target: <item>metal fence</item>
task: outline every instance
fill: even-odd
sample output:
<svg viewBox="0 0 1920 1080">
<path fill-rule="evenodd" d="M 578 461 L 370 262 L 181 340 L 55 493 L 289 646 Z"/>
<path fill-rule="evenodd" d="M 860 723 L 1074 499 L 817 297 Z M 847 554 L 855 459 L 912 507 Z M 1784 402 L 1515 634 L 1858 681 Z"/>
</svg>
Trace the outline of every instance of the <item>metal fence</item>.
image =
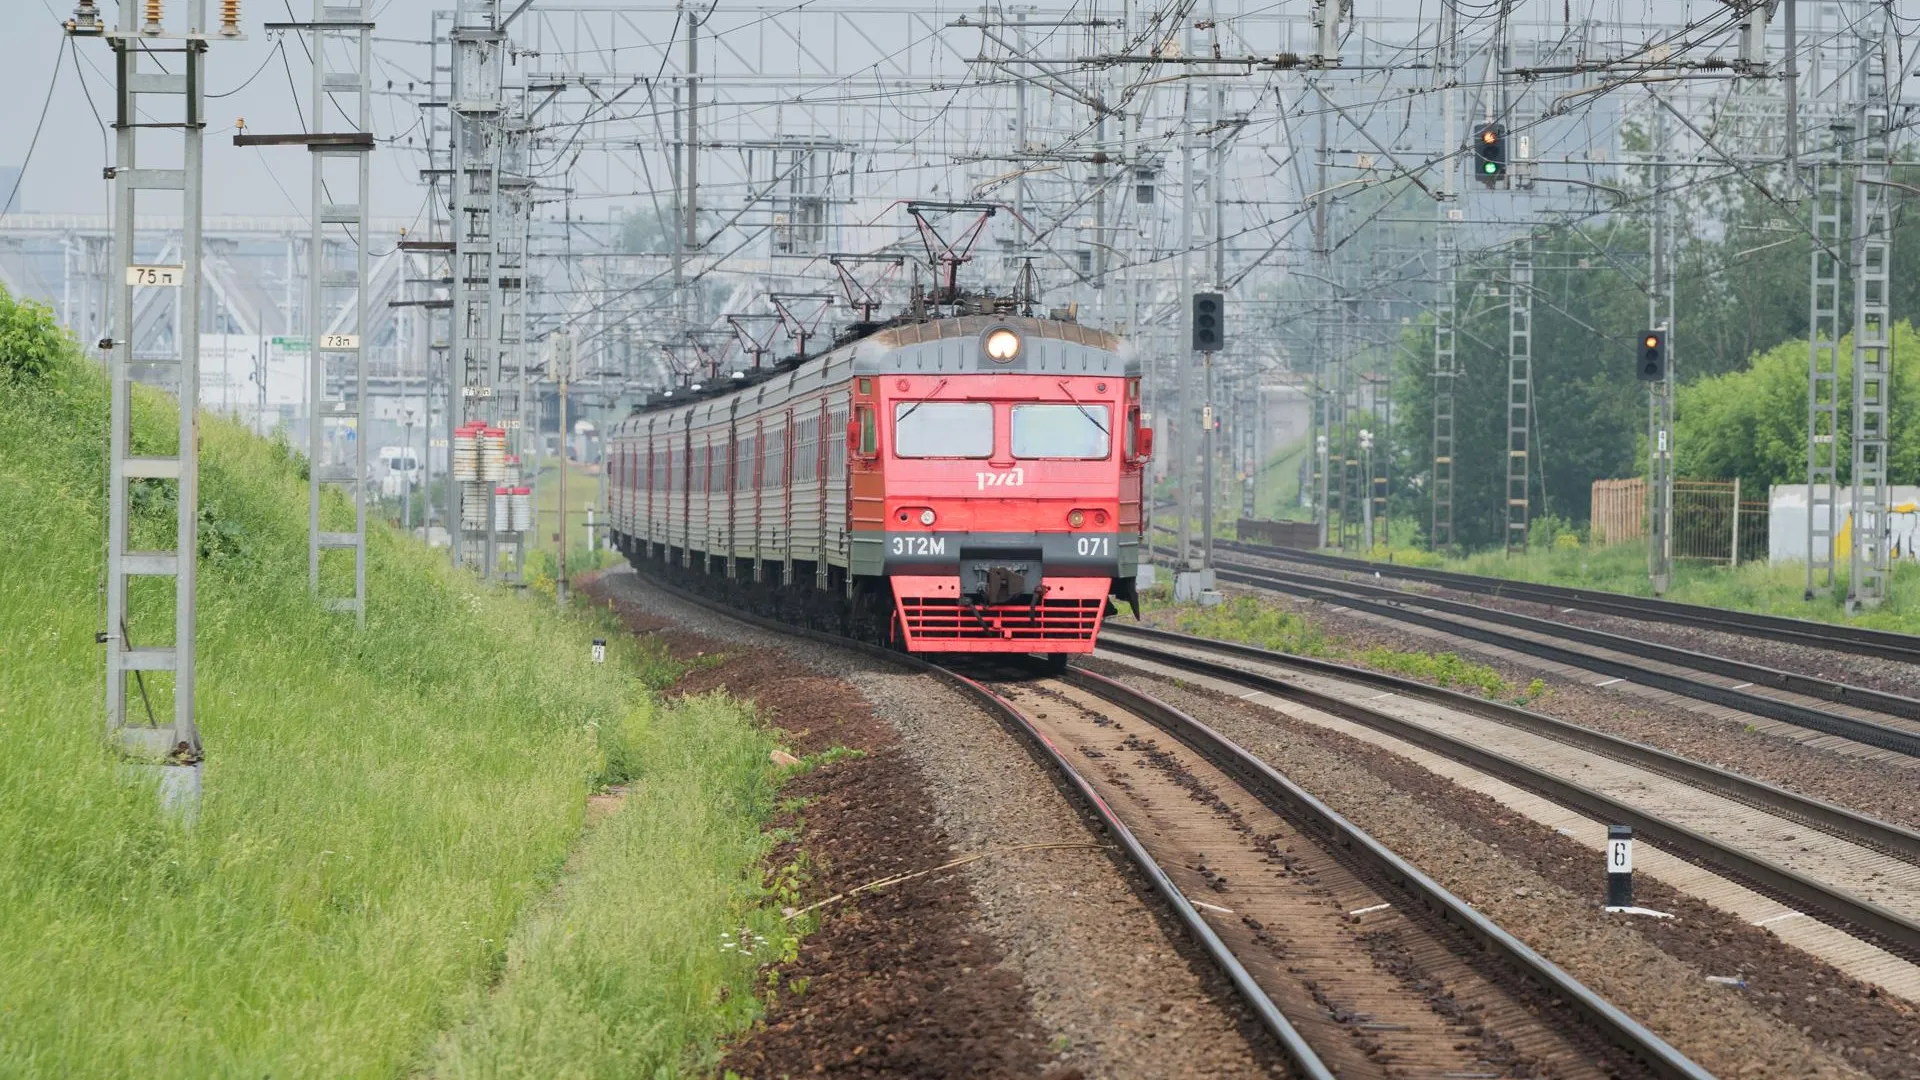
<svg viewBox="0 0 1920 1080">
<path fill-rule="evenodd" d="M 1744 561 L 1765 561 L 1768 550 L 1769 504 L 1743 500 L 1740 480 L 1675 479 L 1674 488 L 1672 558 L 1690 561 L 1736 565 Z M 1595 544 L 1606 546 L 1645 541 L 1647 487 L 1644 478 L 1595 481 L 1592 488 L 1590 532 Z"/>
</svg>

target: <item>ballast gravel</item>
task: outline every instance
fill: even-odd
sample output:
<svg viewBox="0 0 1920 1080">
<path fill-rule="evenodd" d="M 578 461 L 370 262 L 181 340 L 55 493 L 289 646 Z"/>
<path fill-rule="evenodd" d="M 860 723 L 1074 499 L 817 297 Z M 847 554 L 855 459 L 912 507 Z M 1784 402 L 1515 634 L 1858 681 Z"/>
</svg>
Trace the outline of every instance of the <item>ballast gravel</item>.
<svg viewBox="0 0 1920 1080">
<path fill-rule="evenodd" d="M 1413 593 L 1456 600 L 1484 607 L 1570 624 L 1746 662 L 1911 697 L 1920 697 L 1920 665 L 1859 653 L 1818 648 L 1746 635 L 1522 600 L 1476 594 L 1395 577 L 1390 565 L 1379 568 L 1385 580 L 1338 571 L 1324 571 L 1330 579 L 1364 580 L 1367 584 L 1392 584 Z M 1317 572 L 1298 563 L 1248 556 L 1249 563 L 1294 571 Z M 1808 620 L 1816 631 L 1821 623 Z"/>
<path fill-rule="evenodd" d="M 1647 744 L 1911 828 L 1920 828 L 1920 799 L 1914 798 L 1917 771 L 1901 763 L 1835 752 L 1782 737 L 1745 724 L 1680 707 L 1664 707 L 1638 696 L 1576 682 L 1512 654 L 1490 656 L 1475 642 L 1460 639 L 1451 647 L 1464 657 L 1495 670 L 1512 685 L 1523 686 L 1538 677 L 1548 692 L 1525 707 L 1566 721 Z M 1381 617 L 1364 616 L 1329 604 L 1265 592 L 1253 592 L 1263 600 L 1310 620 L 1334 643 L 1347 647 L 1351 655 L 1338 658 L 1343 663 L 1365 668 L 1358 654 L 1372 645 L 1399 651 L 1429 653 L 1448 649 L 1442 639 L 1410 631 Z M 1150 624 L 1177 630 L 1172 613 L 1164 609 L 1149 615 Z"/>
<path fill-rule="evenodd" d="M 994 852 L 962 869 L 984 932 L 996 942 L 1004 963 L 1029 990 L 1031 1011 L 1054 1053 L 1051 1075 L 1125 1078 L 1283 1076 L 1286 1072 L 1274 1046 L 1204 955 L 1192 946 L 1145 883 L 1122 865 L 1022 743 L 969 700 L 931 678 L 834 646 L 766 632 L 686 603 L 623 568 L 605 574 L 600 587 L 677 629 L 752 649 L 775 650 L 800 670 L 842 679 L 896 730 L 934 805 L 935 825 L 947 835 L 955 857 Z M 1014 850 L 1046 844 L 1092 845 L 1072 848 Z"/>
<path fill-rule="evenodd" d="M 1920 1077 L 1920 1020 L 1906 1004 L 1882 997 L 1765 935 L 1649 882 L 1636 898 L 1678 913 L 1677 921 L 1642 922 L 1599 911 L 1605 876 L 1595 854 L 1383 750 L 1266 709 L 1101 660 L 1086 666 L 1129 682 L 1204 721 L 1278 769 L 1711 1071 L 1722 1077 Z M 1711 980 L 1710 975 L 1742 981 L 1741 987 Z"/>
</svg>

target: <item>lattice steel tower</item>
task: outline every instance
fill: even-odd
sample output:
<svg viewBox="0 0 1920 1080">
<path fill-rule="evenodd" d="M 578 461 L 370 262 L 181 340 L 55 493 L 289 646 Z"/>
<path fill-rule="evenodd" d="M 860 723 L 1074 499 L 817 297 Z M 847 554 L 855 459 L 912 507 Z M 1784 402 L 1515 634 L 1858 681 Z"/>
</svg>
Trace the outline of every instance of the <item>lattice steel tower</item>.
<svg viewBox="0 0 1920 1080">
<path fill-rule="evenodd" d="M 1860 35 L 1858 138 L 1860 162 L 1854 185 L 1854 344 L 1852 386 L 1852 535 L 1847 609 L 1872 609 L 1884 602 L 1889 565 L 1888 480 L 1888 405 L 1892 385 L 1889 298 L 1891 227 L 1887 186 L 1891 159 L 1888 42 L 1891 32 L 1883 6 L 1875 4 L 1874 31 Z"/>
<path fill-rule="evenodd" d="M 1530 233 L 1514 243 L 1509 262 L 1508 285 L 1508 324 L 1509 364 L 1506 405 L 1507 445 L 1504 542 L 1507 553 L 1526 550 L 1530 520 L 1529 478 L 1530 470 L 1530 426 L 1532 407 L 1532 325 L 1533 239 Z"/>
<path fill-rule="evenodd" d="M 496 227 L 502 136 L 502 78 L 507 37 L 499 22 L 499 0 L 459 0 L 452 30 L 452 92 L 448 107 L 452 117 L 451 210 L 454 247 L 450 349 L 449 400 L 455 430 L 474 418 L 494 425 L 501 418 L 494 398 L 500 384 L 499 321 L 501 308 Z M 497 569 L 497 533 L 490 480 L 456 481 L 448 518 L 454 558 L 491 576 Z"/>
<path fill-rule="evenodd" d="M 205 0 L 188 0 L 182 33 L 164 26 L 157 6 L 143 22 L 137 4 L 121 3 L 117 28 L 108 29 L 90 3 L 82 4 L 68 30 L 75 36 L 105 36 L 116 57 L 113 272 L 121 276 L 106 351 L 110 371 L 108 533 L 105 602 L 106 730 L 115 748 L 138 763 L 158 765 L 163 803 L 188 809 L 197 802 L 203 749 L 197 724 L 196 681 L 199 361 L 205 58 L 210 41 L 240 37 L 234 21 L 209 34 Z M 135 294 L 142 289 L 176 290 L 177 320 L 171 356 L 141 358 L 175 372 L 173 444 L 136 445 L 133 436 Z M 177 201 L 183 225 L 180 264 L 144 266 L 136 261 L 135 221 L 150 199 L 164 200 L 169 194 Z M 140 549 L 129 518 L 135 491 L 162 494 L 170 484 L 174 492 L 171 549 Z M 135 603 L 133 579 L 144 577 L 173 578 L 171 620 L 159 603 Z M 172 134 L 179 138 L 180 168 L 142 166 L 141 158 Z M 170 716 L 164 678 L 155 673 L 172 673 Z M 159 628 L 171 621 L 171 639 Z"/>
<path fill-rule="evenodd" d="M 351 611 L 362 624 L 366 613 L 368 401 L 365 349 L 369 173 L 371 141 L 371 0 L 350 4 L 314 0 L 309 32 L 312 57 L 311 115 L 308 144 L 312 179 L 307 308 L 310 336 L 309 507 L 309 588 L 332 610 Z M 327 488 L 341 489 L 351 502 L 351 523 L 339 528 L 341 508 L 328 506 Z M 326 552 L 346 552 L 352 561 L 350 575 L 326 573 Z M 327 585 L 344 577 L 352 591 L 328 593 Z"/>
</svg>

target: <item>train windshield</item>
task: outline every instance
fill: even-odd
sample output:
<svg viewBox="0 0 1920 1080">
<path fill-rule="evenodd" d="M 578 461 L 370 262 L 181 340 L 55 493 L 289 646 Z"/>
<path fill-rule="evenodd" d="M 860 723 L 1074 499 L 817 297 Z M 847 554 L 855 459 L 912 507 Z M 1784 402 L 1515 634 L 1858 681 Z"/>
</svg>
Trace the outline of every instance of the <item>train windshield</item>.
<svg viewBox="0 0 1920 1080">
<path fill-rule="evenodd" d="M 896 404 L 894 426 L 895 454 L 903 458 L 986 458 L 991 457 L 993 445 L 993 406 L 984 402 L 921 402 Z"/>
<path fill-rule="evenodd" d="M 1023 404 L 1013 406 L 1011 422 L 1012 450 L 1015 458 L 1105 459 L 1110 453 L 1110 415 L 1108 406 L 1100 404 Z"/>
</svg>

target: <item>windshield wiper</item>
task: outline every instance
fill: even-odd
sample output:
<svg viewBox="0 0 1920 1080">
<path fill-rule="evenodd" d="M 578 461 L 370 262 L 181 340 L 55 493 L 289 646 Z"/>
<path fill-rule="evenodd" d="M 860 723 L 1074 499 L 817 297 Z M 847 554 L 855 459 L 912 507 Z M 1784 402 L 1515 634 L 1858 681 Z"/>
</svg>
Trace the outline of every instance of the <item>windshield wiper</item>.
<svg viewBox="0 0 1920 1080">
<path fill-rule="evenodd" d="M 1062 390 L 1079 411 L 1105 436 L 1111 436 L 1108 428 L 1080 402 L 1074 397 L 1065 380 L 1061 380 L 1058 384 Z"/>
<path fill-rule="evenodd" d="M 936 396 L 945 385 L 948 380 L 943 377 L 928 394 L 911 405 L 907 411 L 897 416 L 895 420 L 895 425 L 902 423 L 920 407 Z"/>
</svg>

